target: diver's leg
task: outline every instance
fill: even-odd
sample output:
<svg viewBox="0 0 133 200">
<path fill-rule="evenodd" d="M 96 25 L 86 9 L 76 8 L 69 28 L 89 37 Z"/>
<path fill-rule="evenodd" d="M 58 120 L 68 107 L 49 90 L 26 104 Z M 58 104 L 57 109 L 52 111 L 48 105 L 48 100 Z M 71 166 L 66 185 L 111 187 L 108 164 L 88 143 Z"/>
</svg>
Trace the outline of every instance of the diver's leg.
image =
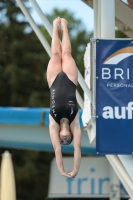
<svg viewBox="0 0 133 200">
<path fill-rule="evenodd" d="M 62 71 L 61 62 L 61 47 L 59 39 L 59 25 L 61 21 L 60 17 L 59 17 L 55 19 L 53 23 L 53 33 L 51 46 L 52 56 L 48 64 L 47 71 L 47 79 L 49 87 L 50 87 L 58 74 Z"/>
<path fill-rule="evenodd" d="M 68 32 L 67 23 L 67 21 L 65 19 L 61 18 L 62 32 L 63 36 L 62 37 L 62 71 L 64 71 L 67 75 L 71 81 L 73 81 L 77 86 L 78 73 L 77 69 L 76 64 L 71 54 L 71 44 Z"/>
</svg>

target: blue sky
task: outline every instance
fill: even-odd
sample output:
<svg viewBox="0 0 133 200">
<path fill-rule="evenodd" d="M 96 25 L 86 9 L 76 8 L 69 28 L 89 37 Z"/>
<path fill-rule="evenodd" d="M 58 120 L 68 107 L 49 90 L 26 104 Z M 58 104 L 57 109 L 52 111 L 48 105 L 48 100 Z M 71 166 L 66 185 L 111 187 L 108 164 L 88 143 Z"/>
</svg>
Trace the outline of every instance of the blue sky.
<svg viewBox="0 0 133 200">
<path fill-rule="evenodd" d="M 92 32 L 94 28 L 94 14 L 93 9 L 90 8 L 90 7 L 80 0 L 36 0 L 39 5 L 40 6 L 44 13 L 44 14 L 49 13 L 53 10 L 52 9 L 56 7 L 56 8 L 63 9 L 67 9 L 71 11 L 75 14 L 75 17 L 82 20 L 85 25 L 87 31 Z M 37 12 L 33 11 L 32 14 L 33 17 L 37 24 L 42 24 L 41 20 L 40 19 L 36 13 Z M 128 1 L 126 0 L 122 0 L 126 3 Z"/>
<path fill-rule="evenodd" d="M 94 26 L 93 23 L 94 25 L 93 9 L 92 9 L 83 2 L 80 0 L 36 0 L 39 5 L 43 11 L 45 13 L 43 14 L 49 13 L 53 10 L 52 9 L 56 7 L 56 8 L 63 9 L 67 9 L 71 11 L 75 14 L 75 17 L 82 20 L 85 25 L 87 31 L 89 31 L 89 32 L 93 30 Z M 36 12 L 33 11 L 32 15 L 34 19 L 36 22 L 37 23 L 41 24 L 41 21 L 36 13 Z"/>
</svg>

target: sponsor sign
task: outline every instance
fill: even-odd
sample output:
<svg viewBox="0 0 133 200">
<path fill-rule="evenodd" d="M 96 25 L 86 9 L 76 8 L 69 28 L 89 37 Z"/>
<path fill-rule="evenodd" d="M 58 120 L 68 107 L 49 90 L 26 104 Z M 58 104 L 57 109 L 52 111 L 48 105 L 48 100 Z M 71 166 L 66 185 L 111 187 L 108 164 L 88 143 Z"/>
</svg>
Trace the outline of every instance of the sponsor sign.
<svg viewBox="0 0 133 200">
<path fill-rule="evenodd" d="M 113 40 L 109 40 L 97 39 L 96 42 L 96 117 L 97 115 L 96 124 L 96 147 L 97 153 L 102 154 L 133 154 L 133 40 L 129 39 L 125 40 L 116 40 L 118 39 Z"/>
<path fill-rule="evenodd" d="M 110 167 L 111 167 L 108 161 L 105 157 L 100 156 L 100 157 L 94 156 L 96 157 L 82 157 L 81 164 L 79 171 L 79 172 L 75 178 L 67 178 L 63 176 L 60 174 L 58 169 L 57 168 L 56 162 L 55 158 L 51 163 L 49 186 L 48 198 L 52 198 L 65 197 L 63 198 L 70 197 L 68 198 L 76 197 L 80 198 L 84 197 L 91 198 L 109 198 L 112 194 L 113 196 L 113 200 L 120 199 L 118 198 L 118 193 L 120 193 L 120 197 L 127 198 L 128 196 L 122 184 L 118 181 L 117 182 L 113 179 L 118 179 L 115 173 L 112 181 L 112 174 L 110 174 Z M 70 172 L 73 168 L 73 157 L 66 157 L 63 159 L 66 172 Z"/>
</svg>

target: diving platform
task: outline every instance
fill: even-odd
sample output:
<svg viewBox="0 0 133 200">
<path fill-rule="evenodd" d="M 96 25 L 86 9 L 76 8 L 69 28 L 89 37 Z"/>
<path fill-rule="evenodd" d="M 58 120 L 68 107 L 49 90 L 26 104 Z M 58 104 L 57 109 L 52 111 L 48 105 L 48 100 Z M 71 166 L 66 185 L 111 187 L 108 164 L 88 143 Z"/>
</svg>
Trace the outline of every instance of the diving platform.
<svg viewBox="0 0 133 200">
<path fill-rule="evenodd" d="M 0 107 L 0 147 L 11 148 L 23 149 L 36 150 L 52 152 L 54 151 L 51 143 L 49 131 L 49 113 L 50 109 L 48 108 L 32 108 Z M 95 145 L 89 143 L 87 132 L 84 130 L 81 117 L 83 111 L 79 110 L 80 116 L 80 122 L 82 133 L 82 142 L 81 151 L 83 155 L 94 154 L 92 155 L 96 154 Z M 73 148 L 73 144 L 69 144 L 71 145 L 62 146 L 62 152 L 64 153 L 68 153 L 73 154 L 74 150 Z"/>
</svg>

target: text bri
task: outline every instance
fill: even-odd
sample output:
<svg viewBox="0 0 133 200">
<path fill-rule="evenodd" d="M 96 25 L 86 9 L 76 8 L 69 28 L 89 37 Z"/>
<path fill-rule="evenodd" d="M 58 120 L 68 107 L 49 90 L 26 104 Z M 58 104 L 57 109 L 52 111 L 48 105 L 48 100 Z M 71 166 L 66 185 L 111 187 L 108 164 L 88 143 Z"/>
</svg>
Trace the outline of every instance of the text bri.
<svg viewBox="0 0 133 200">
<path fill-rule="evenodd" d="M 128 67 L 126 70 L 124 70 L 121 68 L 116 68 L 112 69 L 108 68 L 102 68 L 102 79 L 109 79 L 113 77 L 115 79 L 125 79 L 123 78 L 129 79 L 130 73 L 130 71 Z M 114 74 L 113 76 L 111 75 Z"/>
</svg>

